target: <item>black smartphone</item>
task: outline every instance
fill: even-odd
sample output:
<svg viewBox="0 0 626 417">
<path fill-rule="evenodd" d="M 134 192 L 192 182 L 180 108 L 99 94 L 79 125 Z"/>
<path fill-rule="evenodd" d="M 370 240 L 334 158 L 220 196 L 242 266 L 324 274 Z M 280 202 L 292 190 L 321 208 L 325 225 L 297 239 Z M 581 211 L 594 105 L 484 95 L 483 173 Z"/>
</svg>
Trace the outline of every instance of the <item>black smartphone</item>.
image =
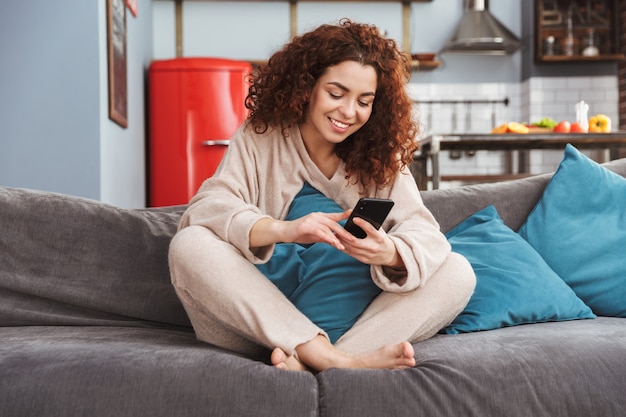
<svg viewBox="0 0 626 417">
<path fill-rule="evenodd" d="M 354 217 L 360 217 L 367 221 L 377 229 L 379 229 L 394 205 L 394 201 L 389 199 L 371 198 L 361 198 L 357 203 L 346 223 L 344 228 L 356 237 L 359 238 L 364 238 L 368 235 L 362 229 L 353 223 Z"/>
</svg>

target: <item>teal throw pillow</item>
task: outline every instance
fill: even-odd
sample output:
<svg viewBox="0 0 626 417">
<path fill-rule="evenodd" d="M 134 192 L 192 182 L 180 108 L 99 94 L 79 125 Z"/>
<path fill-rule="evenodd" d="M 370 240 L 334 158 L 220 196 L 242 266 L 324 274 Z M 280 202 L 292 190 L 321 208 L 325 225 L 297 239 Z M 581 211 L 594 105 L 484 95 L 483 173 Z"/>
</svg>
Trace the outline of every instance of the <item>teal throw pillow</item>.
<svg viewBox="0 0 626 417">
<path fill-rule="evenodd" d="M 332 343 L 339 339 L 355 322 L 368 305 L 381 291 L 371 279 L 370 266 L 365 264 L 325 243 L 317 243 L 306 245 L 294 243 L 282 243 L 276 245 L 271 259 L 265 264 L 257 265 L 258 269 L 279 288 L 298 309 L 327 333 Z M 312 212 L 321 212 L 334 213 L 344 211 L 335 201 L 325 196 L 306 182 L 302 190 L 295 196 L 285 220 L 294 220 Z"/>
<path fill-rule="evenodd" d="M 567 145 L 563 159 L 540 199 L 518 232 L 543 258 L 547 263 L 598 316 L 626 317 L 626 179 L 591 160 L 571 145 Z"/>
<path fill-rule="evenodd" d="M 501 220 L 494 206 L 488 206 L 468 218 L 446 234 L 454 252 L 464 255 L 470 262 L 476 274 L 477 282 L 474 292 L 467 306 L 443 332 L 450 334 L 494 329 L 507 326 L 531 323 L 589 318 L 595 317 L 592 312 L 563 281 L 560 277 L 553 272 L 531 246 Z"/>
</svg>

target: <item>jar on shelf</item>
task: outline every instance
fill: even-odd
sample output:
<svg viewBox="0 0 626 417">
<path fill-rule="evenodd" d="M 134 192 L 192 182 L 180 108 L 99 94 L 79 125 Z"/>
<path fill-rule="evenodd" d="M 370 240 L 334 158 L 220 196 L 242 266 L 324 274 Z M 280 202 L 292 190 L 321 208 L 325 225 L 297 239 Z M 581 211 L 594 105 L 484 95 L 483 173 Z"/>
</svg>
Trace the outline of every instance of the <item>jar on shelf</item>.
<svg viewBox="0 0 626 417">
<path fill-rule="evenodd" d="M 543 48 L 543 55 L 547 56 L 551 56 L 556 55 L 556 40 L 554 36 L 549 36 L 545 38 Z"/>
<path fill-rule="evenodd" d="M 599 48 L 598 50 L 594 29 L 588 29 L 586 35 L 583 39 L 582 46 L 582 56 L 599 56 Z"/>
</svg>

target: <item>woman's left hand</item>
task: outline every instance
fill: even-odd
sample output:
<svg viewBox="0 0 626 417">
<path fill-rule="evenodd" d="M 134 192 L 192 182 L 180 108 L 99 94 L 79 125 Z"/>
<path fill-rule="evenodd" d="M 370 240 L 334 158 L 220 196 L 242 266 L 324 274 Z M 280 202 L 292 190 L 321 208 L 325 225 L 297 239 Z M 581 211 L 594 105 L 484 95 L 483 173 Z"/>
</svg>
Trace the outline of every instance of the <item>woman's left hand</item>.
<svg viewBox="0 0 626 417">
<path fill-rule="evenodd" d="M 368 222 L 361 218 L 356 217 L 353 222 L 362 229 L 367 235 L 365 238 L 348 241 L 338 238 L 345 248 L 344 252 L 349 255 L 366 264 L 373 265 L 381 265 L 393 267 L 402 267 L 403 263 L 392 240 L 390 239 L 385 231 L 381 229 L 377 230 Z"/>
</svg>

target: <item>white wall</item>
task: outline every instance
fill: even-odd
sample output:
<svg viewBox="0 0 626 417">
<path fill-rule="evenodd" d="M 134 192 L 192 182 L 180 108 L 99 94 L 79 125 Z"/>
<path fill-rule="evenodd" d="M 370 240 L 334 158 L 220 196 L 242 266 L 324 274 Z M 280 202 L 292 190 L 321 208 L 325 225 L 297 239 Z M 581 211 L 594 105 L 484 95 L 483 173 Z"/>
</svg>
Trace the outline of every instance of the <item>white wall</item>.
<svg viewBox="0 0 626 417">
<path fill-rule="evenodd" d="M 427 105 L 418 105 L 416 112 L 424 129 L 424 136 L 434 133 L 487 133 L 493 128 L 491 113 L 495 108 L 497 125 L 511 121 L 532 122 L 538 121 L 545 117 L 550 117 L 558 121 L 562 120 L 575 121 L 575 104 L 581 100 L 589 104 L 589 116 L 599 113 L 603 113 L 618 121 L 618 89 L 616 76 L 590 76 L 588 77 L 532 77 L 520 83 L 468 83 L 410 84 L 409 93 L 417 100 L 450 100 L 475 99 L 500 101 L 506 98 L 510 103 L 506 106 L 500 103 L 493 108 L 491 104 L 459 105 L 453 106 L 445 104 Z M 469 174 L 486 175 L 503 173 L 505 154 L 497 151 L 479 151 L 472 155 L 462 154 L 460 159 L 452 159 L 449 152 L 443 152 L 440 160 L 441 172 L 445 175 L 465 175 Z M 562 158 L 562 152 L 554 150 L 540 151 L 530 151 L 529 171 L 536 174 L 555 171 Z M 591 151 L 587 150 L 583 152 L 596 160 L 602 161 L 605 155 L 602 151 Z M 471 112 L 470 126 L 467 125 L 467 111 Z M 453 126 L 454 113 L 456 113 L 456 130 Z M 442 184 L 446 188 L 460 183 Z"/>
</svg>

